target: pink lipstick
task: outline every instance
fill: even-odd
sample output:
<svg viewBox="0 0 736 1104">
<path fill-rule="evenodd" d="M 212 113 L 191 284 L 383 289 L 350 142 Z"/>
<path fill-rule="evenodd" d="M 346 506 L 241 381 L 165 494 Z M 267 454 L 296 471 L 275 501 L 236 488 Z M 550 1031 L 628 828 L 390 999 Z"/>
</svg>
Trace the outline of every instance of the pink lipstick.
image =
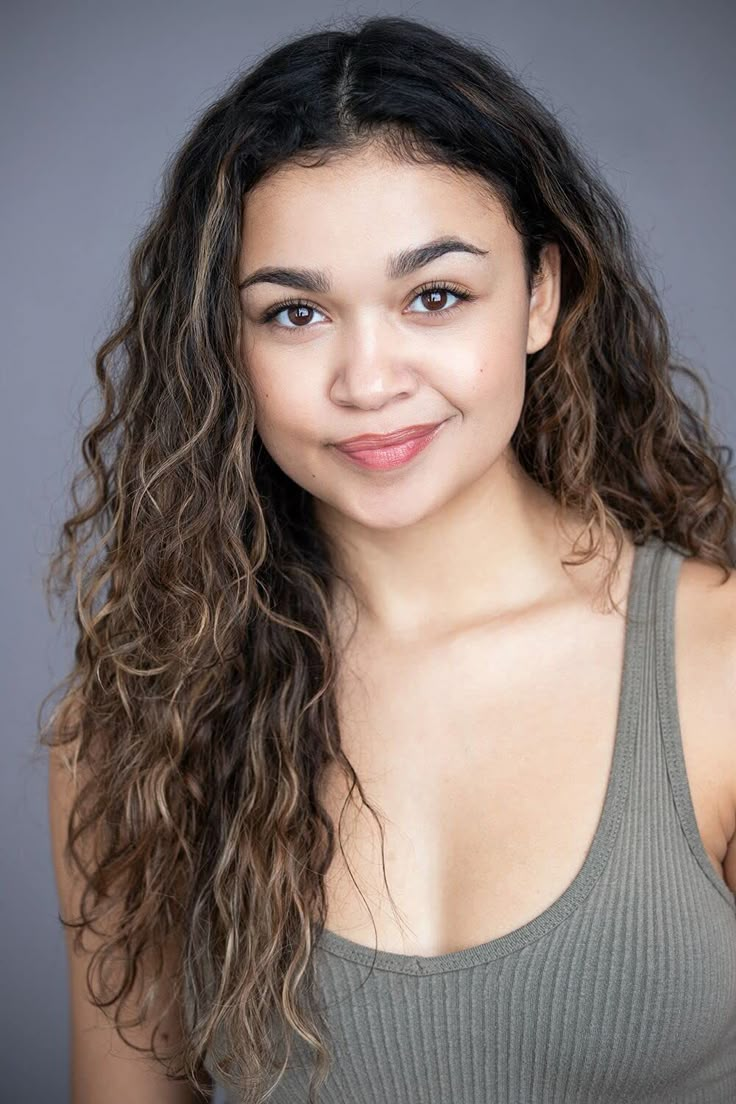
<svg viewBox="0 0 736 1104">
<path fill-rule="evenodd" d="M 362 467 L 374 470 L 389 470 L 406 464 L 417 455 L 426 449 L 447 422 L 443 421 L 426 432 L 410 438 L 402 442 L 382 447 L 371 447 L 357 448 L 354 444 L 348 449 L 335 446 L 339 452 Z"/>
</svg>

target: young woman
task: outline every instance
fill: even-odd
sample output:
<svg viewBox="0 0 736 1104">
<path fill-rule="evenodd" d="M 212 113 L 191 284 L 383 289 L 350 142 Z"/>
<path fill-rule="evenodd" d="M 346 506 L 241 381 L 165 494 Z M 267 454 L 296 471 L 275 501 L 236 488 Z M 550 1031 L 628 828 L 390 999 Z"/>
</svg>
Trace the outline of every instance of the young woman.
<svg viewBox="0 0 736 1104">
<path fill-rule="evenodd" d="M 73 1104 L 194 1100 L 221 1082 L 231 1101 L 260 1101 L 391 1104 L 725 1101 L 736 1096 L 736 591 L 731 450 L 713 440 L 705 388 L 693 370 L 673 362 L 665 319 L 617 199 L 546 108 L 492 57 L 419 21 L 374 17 L 353 28 L 320 30 L 276 48 L 205 112 L 168 168 L 161 205 L 134 248 L 125 314 L 95 359 L 105 407 L 83 441 L 91 496 L 67 522 L 51 572 L 61 590 L 74 575 L 79 644 L 67 688 L 49 723 L 51 827 L 71 975 Z M 673 386 L 678 368 L 699 386 L 707 410 L 701 419 Z M 82 535 L 97 539 L 82 561 Z"/>
</svg>

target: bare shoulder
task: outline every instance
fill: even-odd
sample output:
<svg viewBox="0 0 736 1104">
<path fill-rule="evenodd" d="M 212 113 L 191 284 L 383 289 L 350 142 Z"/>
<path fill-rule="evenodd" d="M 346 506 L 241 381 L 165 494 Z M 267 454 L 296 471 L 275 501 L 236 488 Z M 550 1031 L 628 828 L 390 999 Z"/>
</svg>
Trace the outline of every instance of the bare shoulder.
<svg viewBox="0 0 736 1104">
<path fill-rule="evenodd" d="M 680 571 L 680 583 L 678 597 L 678 617 L 682 614 L 686 620 L 690 631 L 702 631 L 706 639 L 725 655 L 728 648 L 736 642 L 736 568 L 732 568 L 725 582 L 722 568 L 693 556 L 684 559 Z"/>
<path fill-rule="evenodd" d="M 678 696 L 686 755 L 697 768 L 703 783 L 710 791 L 714 817 L 720 824 L 726 850 L 723 860 L 724 875 L 730 888 L 736 893 L 736 570 L 732 569 L 726 582 L 721 568 L 695 557 L 688 557 L 682 563 L 676 603 L 676 639 Z"/>
</svg>

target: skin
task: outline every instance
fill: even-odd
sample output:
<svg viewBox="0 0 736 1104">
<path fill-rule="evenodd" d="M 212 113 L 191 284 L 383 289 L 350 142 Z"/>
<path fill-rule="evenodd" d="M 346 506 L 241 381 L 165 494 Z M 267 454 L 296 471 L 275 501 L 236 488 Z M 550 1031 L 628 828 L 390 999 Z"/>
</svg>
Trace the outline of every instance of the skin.
<svg viewBox="0 0 736 1104">
<path fill-rule="evenodd" d="M 560 254 L 554 243 L 543 252 L 541 277 L 528 295 L 520 239 L 498 203 L 474 176 L 434 165 L 396 164 L 375 145 L 316 168 L 288 167 L 275 172 L 248 194 L 243 205 L 240 281 L 264 265 L 326 270 L 331 289 L 315 292 L 263 282 L 241 291 L 241 357 L 255 396 L 257 429 L 267 451 L 286 474 L 314 496 L 316 521 L 331 538 L 358 597 L 357 666 L 368 669 L 377 685 L 384 670 L 401 681 L 401 700 L 433 662 L 438 678 L 411 707 L 421 712 L 428 692 L 438 704 L 452 699 L 452 686 L 441 683 L 452 645 L 466 641 L 472 658 L 473 629 L 500 630 L 498 659 L 513 653 L 514 636 L 531 632 L 536 656 L 556 654 L 565 625 L 586 653 L 621 661 L 602 625 L 594 630 L 588 612 L 608 566 L 608 547 L 586 565 L 566 568 L 561 563 L 584 526 L 521 470 L 509 445 L 524 401 L 525 358 L 550 342 L 560 302 Z M 693 558 L 683 566 L 678 608 L 678 640 L 678 695 L 688 771 L 701 834 L 715 868 L 736 892 L 736 758 L 734 754 L 732 674 L 736 660 L 736 572 L 724 588 L 715 587 L 719 571 Z M 449 418 L 436 440 L 409 464 L 385 473 L 358 468 L 332 447 L 335 441 L 363 433 L 379 433 Z M 452 252 L 395 281 L 386 276 L 387 257 L 443 235 L 455 235 L 488 251 L 484 257 Z M 625 601 L 633 557 L 633 544 L 626 534 L 614 599 Z M 446 291 L 435 298 L 417 292 L 427 280 L 453 283 L 476 297 L 465 303 Z M 259 322 L 262 315 L 285 298 L 306 299 L 312 309 L 284 308 L 271 326 Z M 598 785 L 609 756 L 606 751 L 581 782 L 584 792 Z M 344 604 L 338 589 L 335 598 L 335 627 L 342 629 Z M 421 761 L 434 761 L 425 725 Z M 564 739 L 546 718 L 545 740 Z M 487 721 L 478 725 L 478 746 L 487 744 Z M 488 900 L 484 900 L 479 930 L 487 930 Z M 495 670 L 490 651 L 481 664 L 485 672 Z M 530 818 L 535 816 L 535 793 L 529 790 Z M 539 886 L 551 899 L 561 887 Z M 448 729 L 438 717 L 439 740 Z M 440 950 L 440 932 L 430 937 Z"/>
<path fill-rule="evenodd" d="M 414 905 L 421 954 L 452 950 L 443 922 L 464 945 L 474 944 L 539 912 L 572 880 L 583 827 L 592 830 L 608 748 L 573 748 L 578 795 L 574 821 L 587 794 L 582 826 L 560 815 L 539 838 L 539 791 L 560 768 L 529 736 L 536 726 L 546 744 L 564 751 L 569 716 L 543 700 L 538 724 L 523 665 L 533 649 L 538 674 L 559 685 L 550 661 L 565 640 L 584 641 L 604 672 L 612 671 L 618 642 L 598 623 L 594 639 L 587 613 L 592 567 L 565 570 L 560 564 L 580 519 L 561 517 L 553 499 L 521 472 L 509 446 L 524 400 L 525 357 L 548 343 L 559 309 L 559 250 L 547 247 L 541 279 L 530 298 L 525 285 L 520 239 L 498 205 L 474 178 L 441 167 L 398 165 L 373 148 L 316 169 L 290 168 L 275 173 L 249 194 L 243 210 L 241 279 L 264 264 L 327 269 L 333 290 L 318 294 L 262 283 L 242 292 L 241 351 L 256 396 L 257 430 L 274 461 L 314 497 L 317 518 L 343 554 L 360 600 L 360 638 L 369 643 L 371 703 L 419 715 L 423 723 L 393 726 L 403 739 L 349 749 L 381 763 L 378 797 L 418 841 L 409 858 L 396 837 L 389 879 L 401 903 Z M 677 616 L 678 696 L 688 771 L 699 827 L 715 868 L 736 893 L 736 700 L 731 689 L 736 662 L 736 572 L 725 587 L 716 587 L 720 572 L 693 559 L 683 564 Z M 86 998 L 86 958 L 70 954 L 73 1101 L 194 1103 L 189 1087 L 171 1084 L 124 1048 Z M 330 446 L 336 439 L 449 417 L 438 439 L 410 464 L 389 473 L 357 469 Z M 394 282 L 384 275 L 387 256 L 449 233 L 488 249 L 487 257 L 449 254 Z M 76 914 L 73 886 L 61 858 L 71 796 L 65 776 L 51 763 L 49 793 L 54 855 L 63 914 Z M 349 898 L 330 922 L 371 946 L 374 932 Z M 517 863 L 494 824 L 483 821 L 506 801 L 511 842 L 525 828 L 531 844 Z M 451 310 L 453 294 L 434 304 L 416 291 L 427 280 L 450 281 L 477 297 Z M 283 329 L 258 323 L 264 310 L 291 294 L 315 305 L 312 315 L 281 311 Z M 455 777 L 447 779 L 446 735 L 462 708 L 464 730 Z M 401 951 L 393 930 L 381 920 L 380 898 L 373 902 L 382 946 Z M 473 862 L 447 887 L 448 856 L 472 855 Z M 489 725 L 485 696 L 521 723 Z M 479 657 L 472 626 L 491 625 Z M 596 679 L 591 662 L 574 689 L 579 703 L 582 682 Z M 526 776 L 523 785 L 502 785 L 516 770 Z M 366 889 L 373 874 L 365 861 L 358 871 Z M 165 1026 L 172 1041 L 182 1029 L 173 1017 Z M 498 877 L 509 875 L 509 892 L 497 893 Z M 553 824 L 560 836 L 541 852 Z M 330 809 L 335 819 L 343 794 L 337 793 Z M 555 732 L 554 717 L 562 715 L 565 731 Z M 361 837 L 357 854 L 371 852 Z"/>
<path fill-rule="evenodd" d="M 339 550 L 358 594 L 363 629 L 402 643 L 444 636 L 478 620 L 543 601 L 572 583 L 559 561 L 571 539 L 560 535 L 558 504 L 518 466 L 509 443 L 521 413 L 525 387 L 525 358 L 549 342 L 560 302 L 560 254 L 556 243 L 544 248 L 542 277 L 528 296 L 521 240 L 499 203 L 474 176 L 435 165 L 396 164 L 374 146 L 317 168 L 289 167 L 270 176 L 247 195 L 243 211 L 240 280 L 264 265 L 325 269 L 331 278 L 330 292 L 313 293 L 262 282 L 242 291 L 241 351 L 256 395 L 256 424 L 265 447 L 282 470 L 315 497 L 316 518 Z M 332 447 L 333 442 L 362 433 L 378 433 L 449 418 L 436 440 L 410 464 L 384 473 L 359 468 Z M 387 256 L 446 234 L 456 235 L 488 251 L 486 257 L 452 252 L 395 281 L 384 272 Z M 467 303 L 447 291 L 434 298 L 416 291 L 428 280 L 449 281 L 476 297 Z M 288 296 L 309 300 L 311 311 L 287 308 L 269 325 L 260 324 L 262 314 Z M 566 518 L 574 532 L 578 519 Z"/>
</svg>

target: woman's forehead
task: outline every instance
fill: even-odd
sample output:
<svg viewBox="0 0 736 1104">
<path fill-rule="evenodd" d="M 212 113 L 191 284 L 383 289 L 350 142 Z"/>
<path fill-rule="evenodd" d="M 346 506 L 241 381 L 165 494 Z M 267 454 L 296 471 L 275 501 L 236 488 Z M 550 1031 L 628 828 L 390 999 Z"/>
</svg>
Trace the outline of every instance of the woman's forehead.
<svg viewBox="0 0 736 1104">
<path fill-rule="evenodd" d="M 365 263 L 372 256 L 390 278 L 400 267 L 399 255 L 441 237 L 454 237 L 486 252 L 512 232 L 500 202 L 479 187 L 474 177 L 464 178 L 443 166 L 401 165 L 380 159 L 374 164 L 356 155 L 356 165 L 329 164 L 311 168 L 296 166 L 275 174 L 257 185 L 244 201 L 240 243 L 250 271 L 261 266 L 298 264 L 321 268 L 333 257 L 336 264 L 342 252 L 354 253 L 357 246 Z"/>
</svg>

